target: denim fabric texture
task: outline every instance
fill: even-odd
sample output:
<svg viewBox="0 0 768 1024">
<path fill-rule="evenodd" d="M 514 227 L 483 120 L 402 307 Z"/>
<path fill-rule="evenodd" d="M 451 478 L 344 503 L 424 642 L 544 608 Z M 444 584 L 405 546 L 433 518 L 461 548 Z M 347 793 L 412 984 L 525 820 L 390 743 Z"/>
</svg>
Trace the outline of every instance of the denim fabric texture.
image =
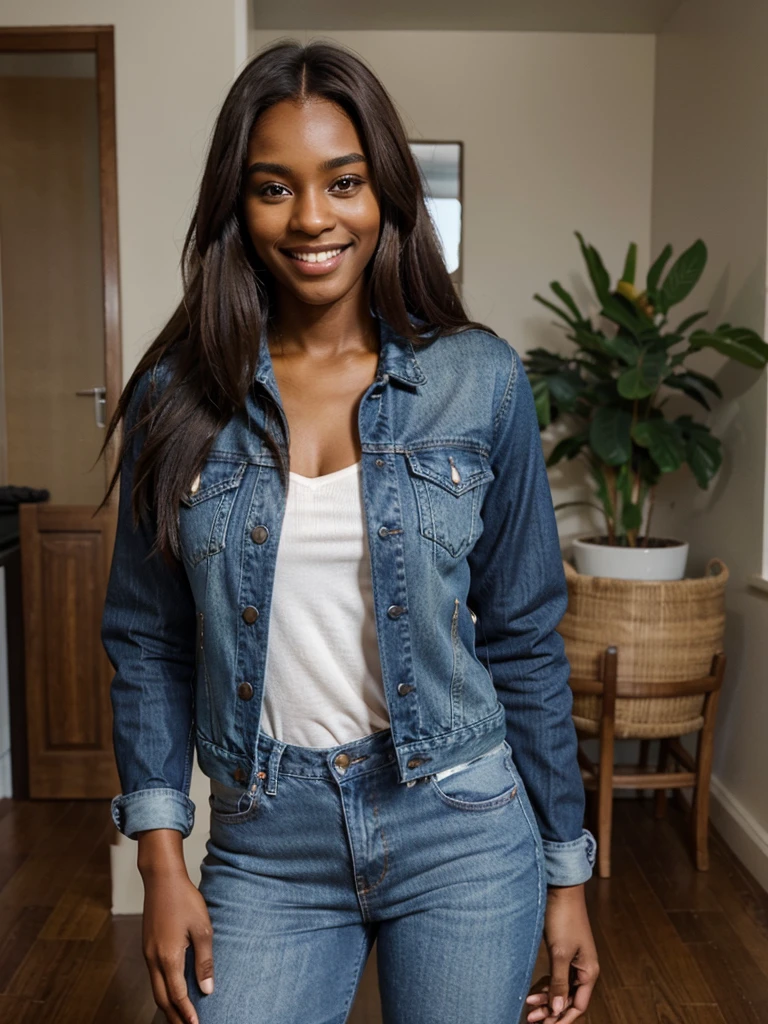
<svg viewBox="0 0 768 1024">
<path fill-rule="evenodd" d="M 399 782 L 403 785 L 473 760 L 506 740 L 530 799 L 544 849 L 548 885 L 576 885 L 590 878 L 596 855 L 595 837 L 583 825 L 585 796 L 577 755 L 568 664 L 558 626 L 567 606 L 567 591 L 552 500 L 530 384 L 517 351 L 507 340 L 473 328 L 417 348 L 378 316 L 380 351 L 376 377 L 359 402 L 358 425 L 362 451 L 362 492 L 371 565 L 377 637 Z M 179 504 L 182 562 L 172 570 L 159 555 L 147 556 L 154 537 L 151 517 L 134 530 L 129 506 L 133 467 L 143 439 L 139 433 L 123 460 L 115 547 L 102 623 L 102 640 L 116 673 L 111 687 L 115 750 L 122 791 L 112 802 L 115 823 L 127 837 L 155 827 L 191 831 L 195 808 L 188 795 L 194 750 L 202 771 L 215 782 L 247 792 L 258 783 L 258 746 L 273 580 L 286 498 L 273 454 L 254 427 L 268 426 L 287 453 L 288 429 L 264 329 L 260 360 L 245 406 L 217 435 L 197 482 Z M 128 411 L 127 424 L 134 422 L 140 398 L 151 382 L 160 391 L 167 382 L 170 368 L 163 362 L 143 376 Z"/>
<path fill-rule="evenodd" d="M 211 780 L 211 830 L 199 883 L 213 926 L 214 993 L 203 996 L 195 979 L 193 949 L 188 950 L 185 968 L 187 990 L 202 1024 L 342 1024 L 346 1021 L 374 940 L 383 1020 L 389 1024 L 495 1024 L 518 1021 L 529 987 L 543 928 L 547 897 L 542 845 L 527 794 L 506 742 L 445 777 L 425 776 L 402 786 L 389 728 L 334 748 L 313 748 L 283 744 L 261 731 L 258 754 L 261 773 L 253 793 Z"/>
</svg>

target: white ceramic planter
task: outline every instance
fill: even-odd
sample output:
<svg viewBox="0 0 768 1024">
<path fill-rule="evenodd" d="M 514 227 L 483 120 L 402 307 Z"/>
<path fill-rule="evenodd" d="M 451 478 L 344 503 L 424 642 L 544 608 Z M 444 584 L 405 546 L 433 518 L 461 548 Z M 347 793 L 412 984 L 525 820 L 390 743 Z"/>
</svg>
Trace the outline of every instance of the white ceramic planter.
<svg viewBox="0 0 768 1024">
<path fill-rule="evenodd" d="M 689 543 L 665 538 L 651 538 L 655 546 L 633 548 L 616 546 L 600 543 L 601 537 L 584 537 L 573 540 L 573 561 L 576 569 L 580 574 L 623 579 L 652 580 L 678 580 L 684 578 L 689 548 Z"/>
</svg>

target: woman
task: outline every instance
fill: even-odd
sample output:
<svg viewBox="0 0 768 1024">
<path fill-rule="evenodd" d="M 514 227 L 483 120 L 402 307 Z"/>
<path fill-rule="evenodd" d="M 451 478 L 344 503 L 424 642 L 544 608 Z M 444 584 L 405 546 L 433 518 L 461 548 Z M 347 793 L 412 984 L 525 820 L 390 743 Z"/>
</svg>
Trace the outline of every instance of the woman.
<svg viewBox="0 0 768 1024">
<path fill-rule="evenodd" d="M 544 929 L 552 970 L 528 999 L 528 1021 L 569 1024 L 585 1012 L 599 969 L 582 891 L 594 865 L 595 839 L 582 825 L 584 793 L 577 762 L 567 663 L 556 626 L 566 607 L 566 589 L 532 393 L 516 350 L 487 327 L 469 320 L 446 272 L 401 123 L 383 86 L 357 56 L 330 43 L 286 41 L 262 50 L 234 82 L 218 118 L 183 256 L 184 299 L 129 380 L 109 432 L 125 417 L 118 527 L 103 624 L 103 641 L 116 671 L 111 693 L 122 794 L 113 801 L 114 822 L 137 843 L 145 889 L 144 945 L 156 1001 L 172 1024 L 309 1024 L 345 1021 L 374 938 L 384 1019 L 391 1024 L 499 1024 L 518 1019 Z M 188 797 L 193 747 L 211 786 L 211 831 L 199 891 L 188 879 L 181 851 L 195 811 Z"/>
</svg>

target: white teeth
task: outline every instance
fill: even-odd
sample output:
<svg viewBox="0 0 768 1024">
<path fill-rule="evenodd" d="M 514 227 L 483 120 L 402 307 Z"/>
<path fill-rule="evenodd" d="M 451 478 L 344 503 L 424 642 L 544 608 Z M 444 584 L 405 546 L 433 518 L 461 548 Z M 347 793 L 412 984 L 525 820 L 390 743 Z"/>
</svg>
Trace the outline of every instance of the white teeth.
<svg viewBox="0 0 768 1024">
<path fill-rule="evenodd" d="M 334 249 L 316 253 L 303 254 L 299 253 L 292 253 L 292 258 L 301 260 L 301 261 L 314 263 L 317 262 L 323 262 L 337 255 L 344 250 L 340 249 Z"/>
</svg>

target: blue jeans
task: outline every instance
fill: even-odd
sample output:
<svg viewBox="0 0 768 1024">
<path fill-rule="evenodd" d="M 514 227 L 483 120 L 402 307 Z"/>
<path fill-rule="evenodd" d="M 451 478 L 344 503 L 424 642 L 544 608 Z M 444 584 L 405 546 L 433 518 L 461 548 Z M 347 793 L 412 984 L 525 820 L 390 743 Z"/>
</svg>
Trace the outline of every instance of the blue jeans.
<svg viewBox="0 0 768 1024">
<path fill-rule="evenodd" d="M 258 751 L 259 783 L 249 792 L 211 780 L 211 830 L 200 885 L 213 925 L 215 991 L 204 997 L 196 983 L 191 949 L 186 960 L 187 985 L 202 1024 L 344 1024 L 373 943 L 376 939 L 378 977 L 384 1024 L 518 1024 L 529 989 L 544 922 L 546 883 L 543 848 L 532 807 L 506 741 L 467 764 L 406 784 L 398 783 L 390 728 L 338 746 L 318 749 L 283 743 L 261 732 Z"/>
</svg>

